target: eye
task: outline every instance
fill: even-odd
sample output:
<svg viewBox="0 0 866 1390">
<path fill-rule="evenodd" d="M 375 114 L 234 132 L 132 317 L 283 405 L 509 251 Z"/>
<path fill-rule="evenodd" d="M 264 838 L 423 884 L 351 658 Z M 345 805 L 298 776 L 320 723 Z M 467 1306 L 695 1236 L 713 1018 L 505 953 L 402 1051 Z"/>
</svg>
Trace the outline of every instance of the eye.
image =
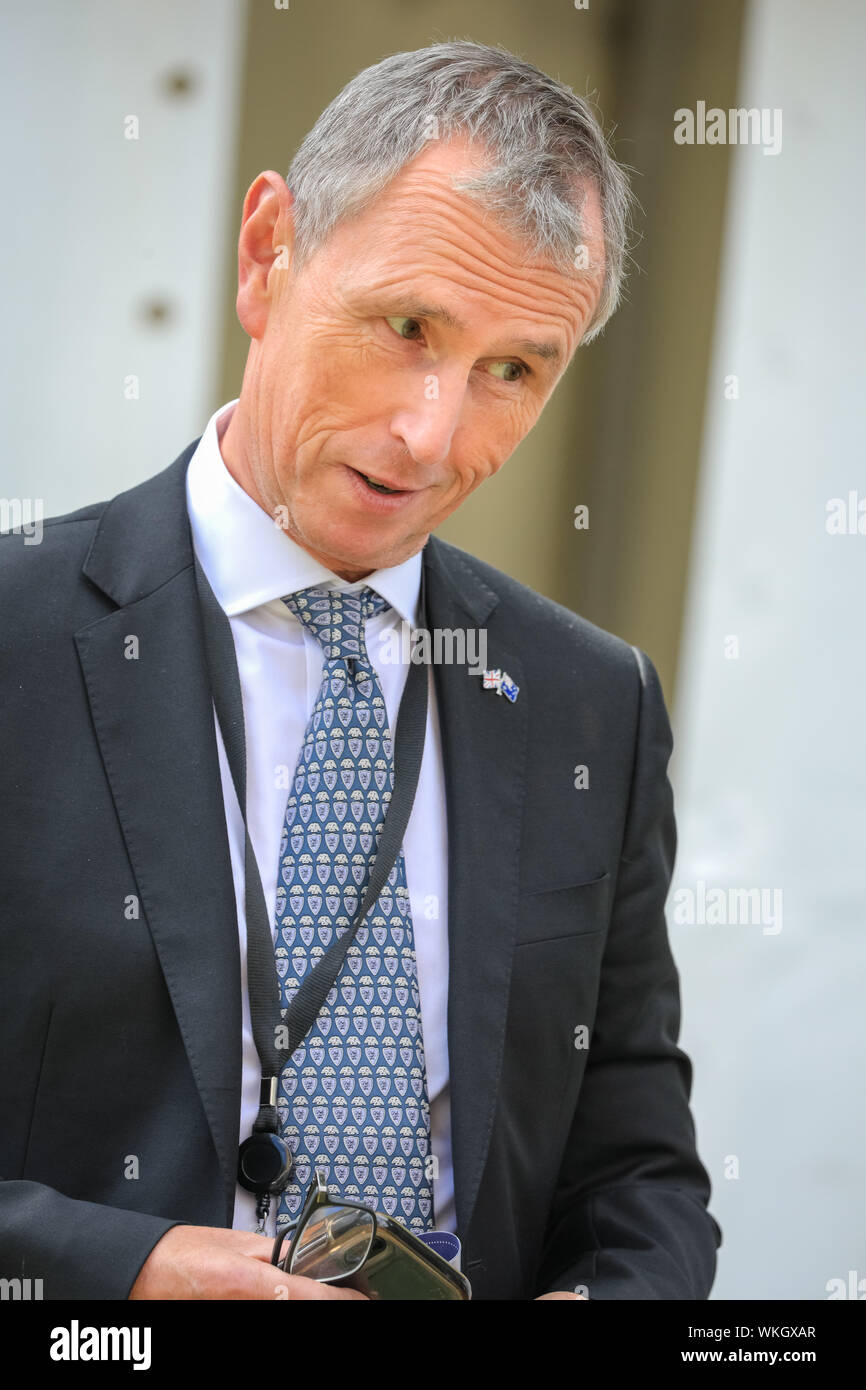
<svg viewBox="0 0 866 1390">
<path fill-rule="evenodd" d="M 416 341 L 415 337 L 410 337 L 398 326 L 408 324 L 420 329 L 420 325 L 417 319 L 403 316 L 387 317 L 386 322 L 391 326 L 398 335 L 409 341 Z"/>
<path fill-rule="evenodd" d="M 505 360 L 491 364 L 489 371 L 500 380 L 510 383 L 516 382 L 530 375 L 532 370 L 525 364 Z M 421 325 L 416 318 L 405 316 L 392 316 L 385 318 L 385 322 L 405 341 L 415 342 L 419 341 L 419 337 L 414 334 L 421 334 Z M 496 368 L 503 368 L 508 375 L 499 376 Z M 403 325 L 411 325 L 409 333 L 403 330 Z"/>
<path fill-rule="evenodd" d="M 497 367 L 502 367 L 512 371 L 517 374 L 499 378 L 509 382 L 515 382 L 519 380 L 528 373 L 528 369 L 524 364 L 507 361 L 492 364 L 491 371 Z"/>
</svg>

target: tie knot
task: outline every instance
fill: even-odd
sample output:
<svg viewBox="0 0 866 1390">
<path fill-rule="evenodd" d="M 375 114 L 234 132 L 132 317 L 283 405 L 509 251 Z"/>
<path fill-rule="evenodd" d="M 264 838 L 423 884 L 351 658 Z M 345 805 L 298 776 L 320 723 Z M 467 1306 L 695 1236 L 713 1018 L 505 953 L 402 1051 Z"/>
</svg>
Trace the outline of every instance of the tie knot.
<svg viewBox="0 0 866 1390">
<path fill-rule="evenodd" d="M 283 602 L 298 619 L 316 638 L 322 647 L 326 660 L 368 660 L 365 642 L 365 624 L 369 618 L 389 607 L 387 600 L 367 586 L 353 593 L 333 588 L 312 587 L 284 597 Z"/>
</svg>

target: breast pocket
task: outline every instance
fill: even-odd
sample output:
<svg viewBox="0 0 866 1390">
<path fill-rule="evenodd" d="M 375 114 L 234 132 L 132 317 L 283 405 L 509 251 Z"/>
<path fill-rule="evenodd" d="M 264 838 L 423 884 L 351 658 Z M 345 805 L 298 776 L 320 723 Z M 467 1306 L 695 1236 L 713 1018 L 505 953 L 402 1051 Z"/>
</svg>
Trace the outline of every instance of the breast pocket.
<svg viewBox="0 0 866 1390">
<path fill-rule="evenodd" d="M 593 878 L 559 886 L 525 890 L 519 895 L 518 910 L 518 923 L 515 943 L 517 947 L 527 946 L 574 936 L 586 936 L 602 932 L 606 929 L 610 910 L 611 874 L 606 872 Z"/>
</svg>

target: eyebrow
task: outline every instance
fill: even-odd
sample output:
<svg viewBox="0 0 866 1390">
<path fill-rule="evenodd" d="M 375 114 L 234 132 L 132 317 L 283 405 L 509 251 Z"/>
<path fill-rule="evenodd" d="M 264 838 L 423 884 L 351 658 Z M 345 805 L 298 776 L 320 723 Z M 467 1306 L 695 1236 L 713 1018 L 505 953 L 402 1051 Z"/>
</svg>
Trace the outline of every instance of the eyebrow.
<svg viewBox="0 0 866 1390">
<path fill-rule="evenodd" d="M 468 325 L 445 306 L 441 304 L 417 304 L 413 306 L 406 304 L 401 307 L 400 312 L 403 317 L 414 317 L 440 321 L 448 327 L 457 331 L 468 331 Z M 529 355 L 533 355 L 556 366 L 562 362 L 563 355 L 558 345 L 554 342 L 529 339 L 522 339 L 514 343 L 516 347 Z"/>
</svg>

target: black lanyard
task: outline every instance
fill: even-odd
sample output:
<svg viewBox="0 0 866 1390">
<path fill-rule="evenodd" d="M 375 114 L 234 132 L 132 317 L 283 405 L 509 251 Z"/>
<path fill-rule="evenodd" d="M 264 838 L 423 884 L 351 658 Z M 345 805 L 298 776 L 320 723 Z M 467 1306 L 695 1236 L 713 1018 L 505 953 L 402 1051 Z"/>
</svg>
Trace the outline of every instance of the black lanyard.
<svg viewBox="0 0 866 1390">
<path fill-rule="evenodd" d="M 205 649 L 213 699 L 245 830 L 245 907 L 247 934 L 247 968 L 252 1030 L 262 1069 L 260 1107 L 253 1133 L 278 1134 L 277 1082 L 288 1060 L 312 1026 L 339 973 L 348 950 L 363 919 L 379 897 L 400 850 L 413 803 L 422 759 L 426 725 L 428 682 L 426 662 L 411 662 L 400 703 L 394 747 L 394 786 L 367 888 L 352 926 L 339 937 L 303 981 L 284 1014 L 280 1004 L 280 987 L 270 922 L 258 868 L 248 830 L 246 811 L 246 748 L 241 687 L 230 622 L 218 602 L 196 557 L 195 574 L 203 622 Z M 279 1191 L 287 1184 L 291 1160 L 276 1182 L 241 1182 L 252 1191 Z M 422 567 L 420 608 L 423 627 L 425 608 L 425 587 Z"/>
</svg>

